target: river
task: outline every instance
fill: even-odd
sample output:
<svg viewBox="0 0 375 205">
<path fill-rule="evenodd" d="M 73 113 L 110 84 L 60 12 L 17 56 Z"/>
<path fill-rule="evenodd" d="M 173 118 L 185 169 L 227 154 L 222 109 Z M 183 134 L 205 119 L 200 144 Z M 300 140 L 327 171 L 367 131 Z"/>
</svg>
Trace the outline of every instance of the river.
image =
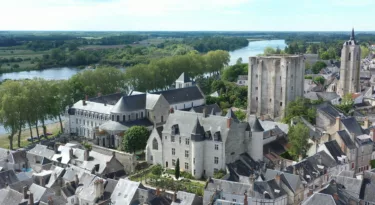
<svg viewBox="0 0 375 205">
<path fill-rule="evenodd" d="M 22 79 L 31 79 L 36 77 L 45 79 L 50 80 L 59 80 L 68 79 L 80 71 L 82 69 L 67 67 L 61 67 L 59 68 L 51 68 L 42 70 L 34 71 L 26 71 L 0 74 L 0 81 L 7 79 L 17 80 Z M 248 63 L 248 57 L 257 55 L 263 53 L 265 47 L 270 47 L 283 49 L 286 45 L 284 40 L 270 40 L 268 41 L 255 41 L 249 42 L 248 46 L 234 51 L 230 52 L 230 65 L 235 64 L 238 58 L 242 58 L 244 63 Z M 3 126 L 0 126 L 0 134 L 7 133 Z M 54 121 L 47 121 L 47 123 L 51 123 Z"/>
<path fill-rule="evenodd" d="M 259 54 L 262 54 L 265 48 L 267 47 L 271 47 L 276 49 L 278 47 L 283 50 L 286 46 L 285 40 L 269 40 L 267 41 L 253 41 L 249 42 L 248 46 L 240 49 L 238 49 L 229 53 L 230 55 L 230 65 L 234 65 L 236 63 L 237 59 L 242 58 L 244 64 L 249 62 L 249 57 L 251 56 L 255 56 Z"/>
</svg>

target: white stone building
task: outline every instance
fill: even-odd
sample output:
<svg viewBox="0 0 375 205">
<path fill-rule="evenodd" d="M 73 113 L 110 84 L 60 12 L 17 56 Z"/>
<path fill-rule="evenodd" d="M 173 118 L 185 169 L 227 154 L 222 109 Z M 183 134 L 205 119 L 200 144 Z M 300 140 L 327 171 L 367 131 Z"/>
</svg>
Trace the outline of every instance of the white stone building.
<svg viewBox="0 0 375 205">
<path fill-rule="evenodd" d="M 174 168 L 178 158 L 180 162 L 180 169 L 189 172 L 196 178 L 200 178 L 203 176 L 213 176 L 214 172 L 226 169 L 226 165 L 239 159 L 241 154 L 248 153 L 254 160 L 259 161 L 263 160 L 263 141 L 265 133 L 269 135 L 271 131 L 265 132 L 256 118 L 252 123 L 245 122 L 241 122 L 237 119 L 232 110 L 229 110 L 226 116 L 220 116 L 180 111 L 175 111 L 171 113 L 162 129 L 154 129 L 148 140 L 146 148 L 146 160 L 152 164 L 160 164 L 166 168 Z"/>
<path fill-rule="evenodd" d="M 337 95 L 343 96 L 346 94 L 360 92 L 360 68 L 361 52 L 360 45 L 356 42 L 354 34 L 354 30 L 353 28 L 350 40 L 345 42 L 343 45 L 341 56 L 340 75 L 340 79 L 337 91 Z"/>
<path fill-rule="evenodd" d="M 288 102 L 295 100 L 298 97 L 303 97 L 304 91 L 305 60 L 303 55 L 288 55 L 286 56 L 269 56 L 251 57 L 249 58 L 248 87 L 248 112 L 260 116 L 267 115 L 272 118 L 283 116 Z"/>
</svg>

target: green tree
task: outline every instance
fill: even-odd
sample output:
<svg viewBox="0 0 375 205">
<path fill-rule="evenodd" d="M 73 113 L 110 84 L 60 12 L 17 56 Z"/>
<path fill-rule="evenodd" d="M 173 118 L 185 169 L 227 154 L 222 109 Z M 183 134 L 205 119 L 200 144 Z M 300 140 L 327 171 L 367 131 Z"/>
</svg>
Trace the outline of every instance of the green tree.
<svg viewBox="0 0 375 205">
<path fill-rule="evenodd" d="M 275 49 L 272 47 L 268 47 L 264 48 L 263 56 L 264 55 L 272 55 L 277 53 Z"/>
<path fill-rule="evenodd" d="M 286 108 L 286 113 L 284 118 L 283 121 L 284 122 L 289 124 L 292 119 L 299 116 L 301 117 L 305 117 L 310 123 L 314 123 L 315 122 L 316 114 L 316 110 L 312 107 L 310 108 L 311 103 L 308 99 L 304 98 L 297 98 L 296 100 L 289 102 Z"/>
<path fill-rule="evenodd" d="M 123 138 L 123 142 L 122 147 L 123 145 L 123 150 L 127 152 L 132 152 L 134 153 L 138 150 L 143 150 L 146 146 L 147 140 L 149 136 L 149 132 L 146 127 L 142 126 L 133 126 L 127 130 Z"/>
<path fill-rule="evenodd" d="M 239 110 L 238 110 L 234 112 L 237 118 L 241 121 L 245 120 L 246 118 L 246 112 Z"/>
<path fill-rule="evenodd" d="M 300 157 L 298 156 L 306 157 L 306 154 L 311 145 L 309 142 L 309 129 L 302 123 L 300 122 L 296 124 L 298 125 L 292 126 L 290 127 L 288 133 L 288 141 L 290 145 L 290 147 L 288 150 L 289 154 L 296 160 Z"/>
<path fill-rule="evenodd" d="M 179 157 L 176 162 L 175 169 L 175 178 L 178 179 L 180 178 L 180 168 Z"/>
<path fill-rule="evenodd" d="M 248 73 L 248 64 L 236 64 L 232 66 L 230 66 L 225 68 L 222 75 L 222 79 L 225 80 L 233 82 L 237 81 L 239 75 L 247 75 Z"/>
<path fill-rule="evenodd" d="M 313 81 L 317 84 L 319 84 L 324 85 L 325 79 L 323 76 L 316 76 L 318 77 L 314 77 Z"/>
<path fill-rule="evenodd" d="M 353 94 L 349 93 L 345 95 L 344 95 L 342 99 L 340 104 L 338 105 L 336 105 L 336 107 L 345 113 L 348 114 L 353 107 L 354 103 L 354 100 L 352 99 L 352 95 Z"/>
<path fill-rule="evenodd" d="M 327 67 L 326 63 L 322 61 L 318 61 L 313 65 L 312 70 L 314 74 L 318 74 L 323 68 Z"/>
<path fill-rule="evenodd" d="M 237 59 L 236 64 L 242 64 L 243 63 L 243 59 L 241 57 Z M 1 69 L 1 64 L 0 67 Z"/>
<path fill-rule="evenodd" d="M 370 53 L 370 51 L 368 47 L 363 45 L 360 46 L 361 50 L 361 58 L 363 59 L 367 57 Z"/>
</svg>

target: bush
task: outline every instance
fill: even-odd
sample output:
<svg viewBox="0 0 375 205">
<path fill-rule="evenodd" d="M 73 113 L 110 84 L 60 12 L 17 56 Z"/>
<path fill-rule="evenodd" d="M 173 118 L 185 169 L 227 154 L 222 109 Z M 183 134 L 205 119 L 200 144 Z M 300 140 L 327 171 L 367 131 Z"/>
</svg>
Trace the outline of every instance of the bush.
<svg viewBox="0 0 375 205">
<path fill-rule="evenodd" d="M 162 173 L 162 169 L 161 165 L 156 165 L 152 167 L 151 172 L 153 175 L 160 176 Z"/>
<path fill-rule="evenodd" d="M 374 168 L 375 166 L 375 160 L 371 160 L 370 163 L 371 163 L 371 167 Z"/>
<path fill-rule="evenodd" d="M 213 176 L 213 178 L 220 179 L 224 177 L 225 175 L 226 174 L 224 170 L 220 170 L 216 172 L 215 172 Z"/>
<path fill-rule="evenodd" d="M 312 76 L 308 75 L 304 76 L 304 79 L 312 79 Z"/>
</svg>

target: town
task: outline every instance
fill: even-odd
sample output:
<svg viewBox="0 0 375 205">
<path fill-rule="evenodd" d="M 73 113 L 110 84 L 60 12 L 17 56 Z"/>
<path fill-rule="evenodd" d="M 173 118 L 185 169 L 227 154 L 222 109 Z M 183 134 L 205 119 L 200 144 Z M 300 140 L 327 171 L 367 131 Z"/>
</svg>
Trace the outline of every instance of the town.
<svg viewBox="0 0 375 205">
<path fill-rule="evenodd" d="M 223 109 L 223 101 L 228 103 L 224 96 L 231 92 L 229 87 L 217 80 L 213 90 L 207 90 L 201 80 L 191 75 L 192 71 L 182 70 L 170 85 L 145 90 L 121 89 L 113 93 L 88 95 L 70 104 L 57 102 L 63 108 L 60 132 L 56 135 L 47 132 L 43 122 L 43 140 L 39 137 L 31 137 L 27 146 L 22 147 L 19 139 L 18 148 L 0 148 L 1 157 L 0 174 L 0 204 L 35 205 L 49 204 L 92 205 L 120 204 L 125 205 L 145 204 L 156 205 L 238 205 L 272 204 L 279 205 L 301 204 L 306 205 L 375 204 L 375 115 L 374 110 L 375 94 L 373 69 L 375 64 L 373 46 L 364 58 L 353 28 L 347 40 L 341 42 L 341 58 L 336 60 L 321 60 L 318 54 L 288 53 L 272 52 L 256 56 L 249 56 L 248 64 L 239 63 L 234 65 L 246 69 L 246 74 L 241 73 L 233 79 L 236 89 L 248 91 L 244 101 L 235 95 L 232 106 Z M 5 110 L 1 121 L 12 131 L 11 146 L 15 133 L 23 131 L 12 126 L 13 115 L 6 115 L 6 107 L 1 108 Z M 219 79 L 231 72 L 232 66 L 221 73 L 211 70 L 215 79 Z M 325 64 L 316 72 L 308 65 Z M 24 113 L 32 113 L 35 108 L 30 108 Z M 34 119 L 31 114 L 25 116 Z"/>
</svg>

